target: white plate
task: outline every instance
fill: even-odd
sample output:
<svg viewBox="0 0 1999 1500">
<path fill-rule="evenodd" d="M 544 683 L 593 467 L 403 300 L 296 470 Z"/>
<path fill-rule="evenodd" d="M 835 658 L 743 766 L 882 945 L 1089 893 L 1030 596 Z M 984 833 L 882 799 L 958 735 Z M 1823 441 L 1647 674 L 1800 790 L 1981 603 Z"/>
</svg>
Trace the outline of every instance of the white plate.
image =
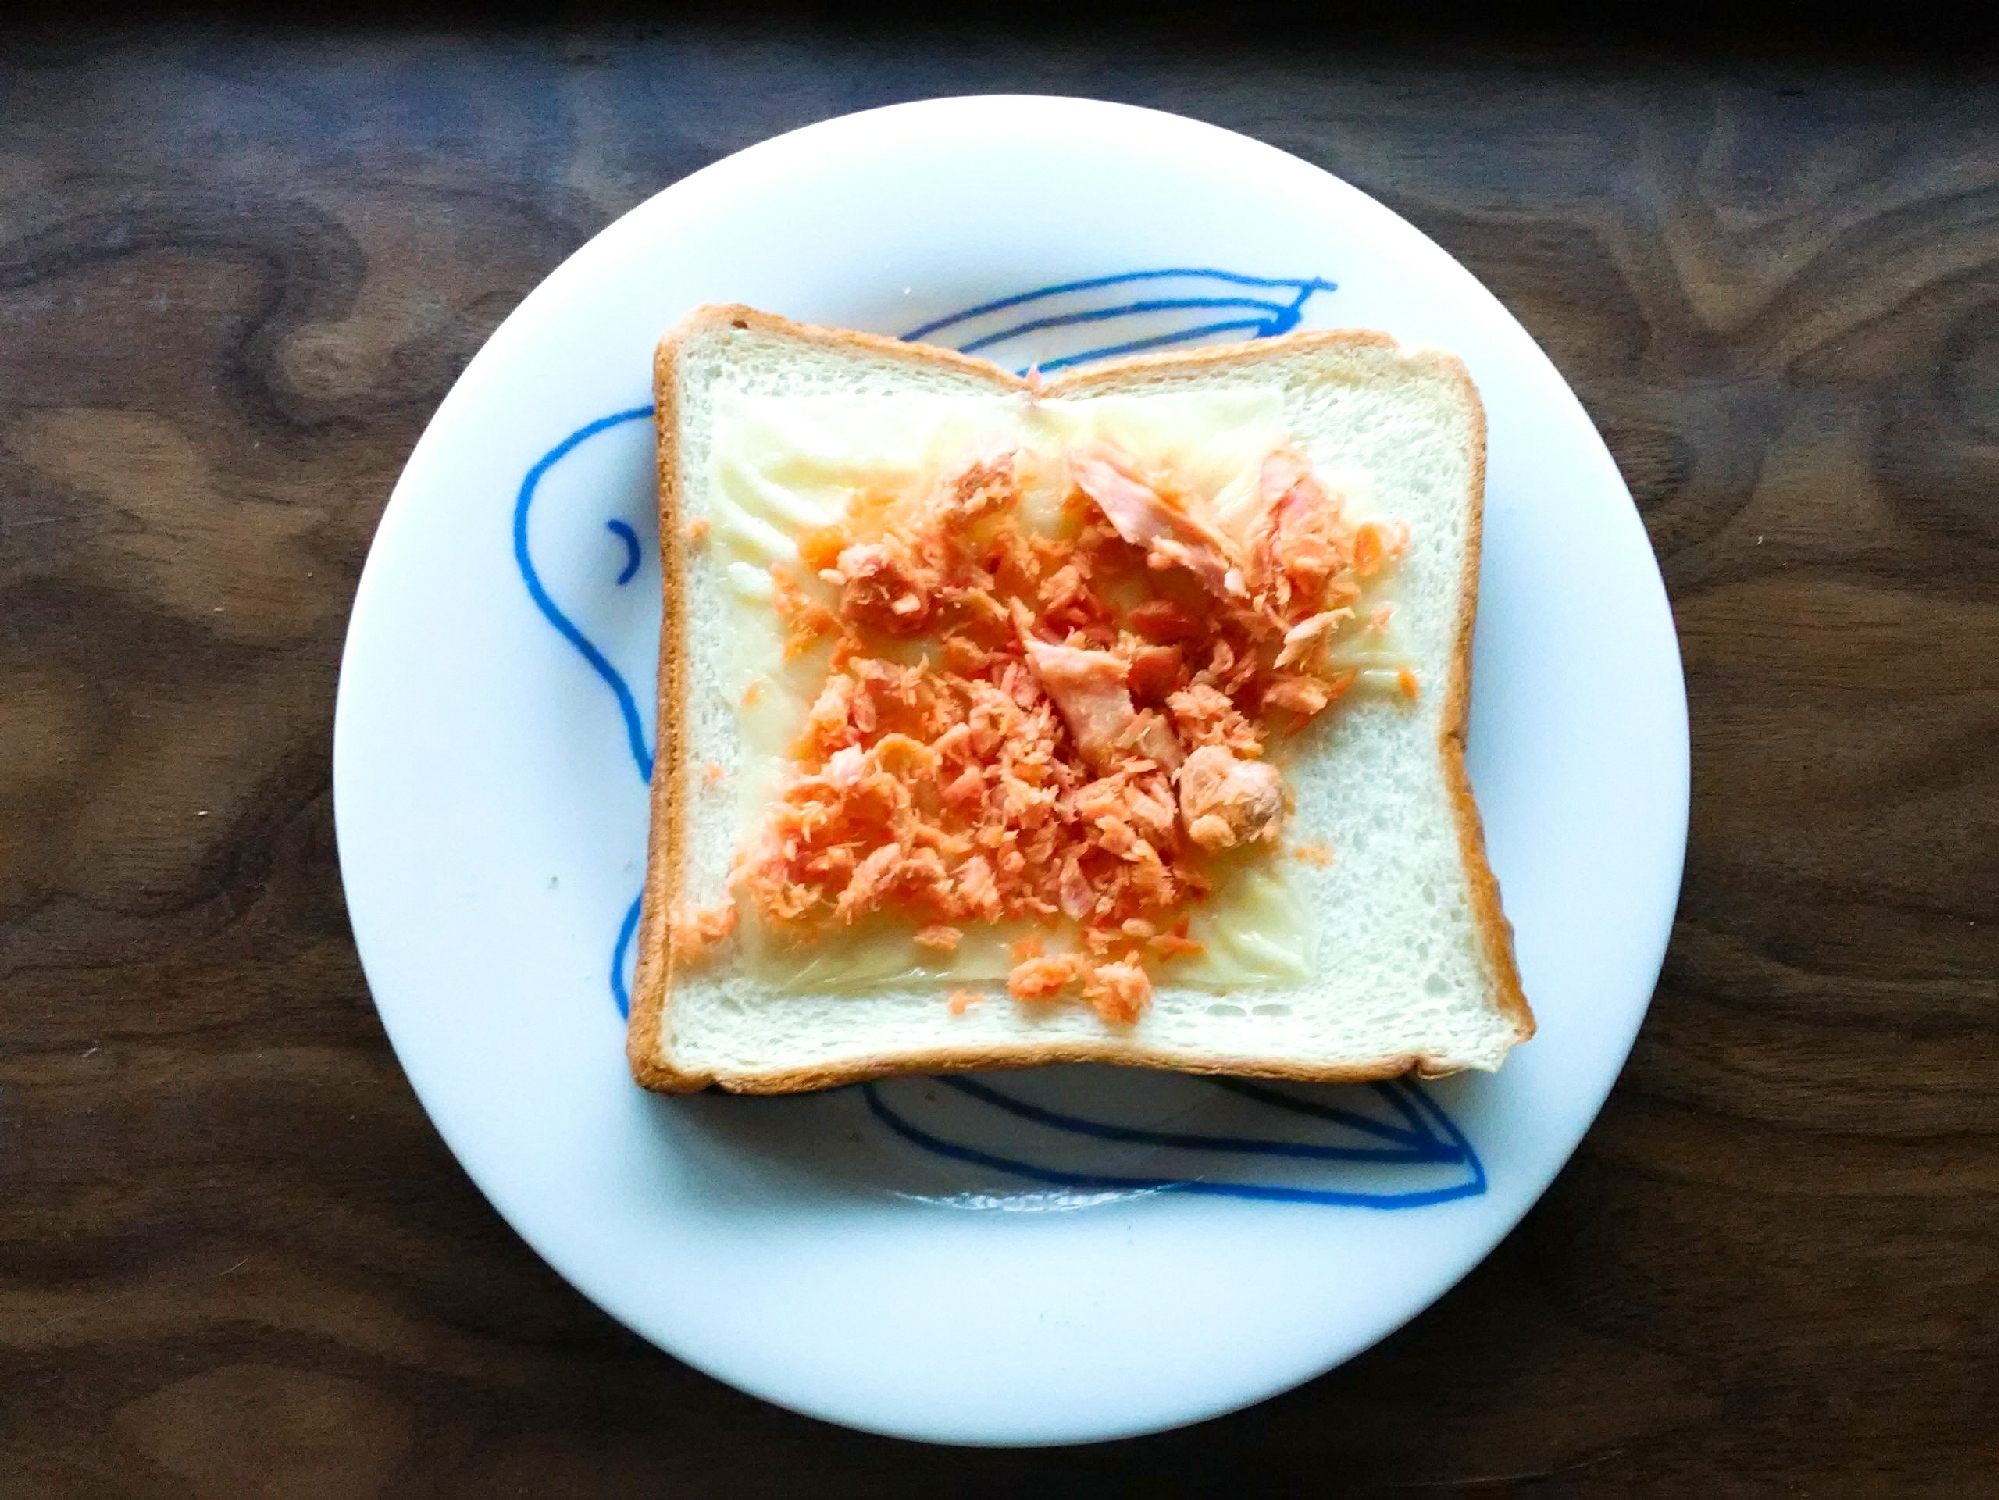
<svg viewBox="0 0 1999 1500">
<path fill-rule="evenodd" d="M 1360 192 L 1273 148 L 1179 117 L 1081 100 L 971 97 L 838 118 L 757 146 L 681 181 L 609 227 L 552 274 L 495 333 L 441 405 L 395 489 L 364 573 L 346 647 L 334 736 L 339 845 L 353 928 L 386 1029 L 426 1109 L 473 1179 L 524 1238 L 583 1293 L 662 1348 L 768 1400 L 860 1428 L 938 1440 L 1017 1444 L 1108 1438 L 1184 1423 L 1259 1400 L 1350 1357 L 1426 1306 L 1489 1251 L 1542 1191 L 1587 1128 L 1623 1062 L 1655 981 L 1676 899 L 1688 812 L 1687 726 L 1674 631 L 1646 536 L 1609 455 L 1559 374 L 1504 309 L 1436 245 Z M 1539 1034 L 1496 1076 L 1342 1089 L 1244 1089 L 1179 1076 L 1074 1068 L 965 1081 L 906 1080 L 796 1099 L 652 1098 L 628 1080 L 620 1015 L 645 838 L 657 595 L 648 362 L 659 333 L 698 303 L 735 300 L 814 322 L 930 336 L 1025 366 L 1115 346 L 1330 326 L 1368 326 L 1459 351 L 1485 394 L 1490 461 L 1470 762 Z"/>
</svg>

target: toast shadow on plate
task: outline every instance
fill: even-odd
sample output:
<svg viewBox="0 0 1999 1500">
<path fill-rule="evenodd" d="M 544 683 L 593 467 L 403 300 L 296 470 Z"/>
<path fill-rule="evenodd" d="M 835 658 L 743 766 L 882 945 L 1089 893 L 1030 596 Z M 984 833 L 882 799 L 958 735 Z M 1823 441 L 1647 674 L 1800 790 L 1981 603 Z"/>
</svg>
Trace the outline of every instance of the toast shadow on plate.
<svg viewBox="0 0 1999 1500">
<path fill-rule="evenodd" d="M 814 1197 L 887 1196 L 967 1209 L 1043 1211 L 1080 1208 L 1152 1192 L 1219 1196 L 1316 1207 L 1388 1210 L 1423 1207 L 1483 1194 L 1487 1179 L 1478 1152 L 1440 1100 L 1489 1083 L 1473 1077 L 1426 1085 L 1403 1079 L 1356 1085 L 1278 1085 L 1093 1065 L 1069 1065 L 1016 1072 L 888 1079 L 810 1095 L 757 1097 L 710 1094 L 653 1099 L 648 1110 L 674 1160 L 709 1184 L 717 1202 L 759 1210 L 800 1192 Z"/>
</svg>

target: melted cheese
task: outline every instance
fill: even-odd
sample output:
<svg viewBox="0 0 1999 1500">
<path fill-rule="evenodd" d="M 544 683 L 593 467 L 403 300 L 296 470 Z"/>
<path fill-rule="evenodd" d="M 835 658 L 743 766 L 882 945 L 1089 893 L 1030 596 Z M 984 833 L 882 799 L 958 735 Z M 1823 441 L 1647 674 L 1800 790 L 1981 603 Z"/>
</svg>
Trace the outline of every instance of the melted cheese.
<svg viewBox="0 0 1999 1500">
<path fill-rule="evenodd" d="M 798 564 L 797 537 L 840 520 L 855 494 L 904 493 L 927 486 L 973 451 L 1015 448 L 1025 524 L 1051 524 L 1063 504 L 1063 452 L 1074 441 L 1101 437 L 1163 469 L 1204 498 L 1225 526 L 1252 514 L 1262 460 L 1286 441 L 1280 393 L 1272 387 L 1070 400 L 1001 396 L 718 396 L 713 429 L 707 548 L 725 581 L 734 657 L 727 665 L 745 756 L 737 787 L 738 827 L 754 828 L 787 770 L 787 753 L 826 674 L 827 647 L 784 661 L 785 630 L 772 608 L 772 563 Z M 1266 847 L 1242 854 L 1193 917 L 1189 933 L 1206 951 L 1158 968 L 1159 983 L 1221 990 L 1298 981 L 1309 976 L 1313 943 L 1309 918 L 1288 877 L 1288 862 Z M 873 919 L 802 948 L 776 942 L 751 918 L 741 927 L 745 963 L 775 986 L 797 992 L 835 991 L 896 982 L 1003 982 L 1012 963 L 1007 946 L 1029 928 L 973 925 L 950 955 L 915 944 L 912 924 Z M 1372 498 L 1360 476 L 1338 475 L 1353 514 L 1373 515 Z"/>
</svg>

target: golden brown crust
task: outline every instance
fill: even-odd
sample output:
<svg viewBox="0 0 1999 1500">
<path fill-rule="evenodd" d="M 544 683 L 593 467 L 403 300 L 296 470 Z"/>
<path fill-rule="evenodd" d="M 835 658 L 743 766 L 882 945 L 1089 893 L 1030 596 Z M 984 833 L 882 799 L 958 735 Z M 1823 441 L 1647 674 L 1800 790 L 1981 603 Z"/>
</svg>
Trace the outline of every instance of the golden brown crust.
<svg viewBox="0 0 1999 1500">
<path fill-rule="evenodd" d="M 654 378 L 663 607 L 658 678 L 659 701 L 654 763 L 650 786 L 651 820 L 627 1041 L 628 1059 L 636 1081 L 651 1090 L 682 1091 L 702 1088 L 708 1080 L 682 1074 L 665 1064 L 662 1037 L 671 985 L 671 914 L 679 895 L 685 775 L 680 743 L 685 718 L 684 637 L 684 549 L 680 518 L 676 359 L 689 321 L 665 335 L 655 353 Z"/>
<path fill-rule="evenodd" d="M 781 335 L 823 348 L 857 351 L 927 369 L 952 368 L 1008 390 L 1029 390 L 1031 383 L 988 361 L 946 350 L 863 333 L 814 327 L 738 305 L 700 308 L 663 337 L 654 358 L 663 599 L 658 745 L 651 791 L 652 816 L 627 1053 L 635 1079 L 649 1090 L 687 1093 L 713 1084 L 734 1092 L 768 1094 L 809 1091 L 891 1076 L 1094 1062 L 1317 1083 L 1368 1082 L 1410 1073 L 1439 1078 L 1458 1068 L 1422 1055 L 1397 1055 L 1366 1064 L 1320 1067 L 1287 1059 L 1200 1057 L 1139 1046 L 1112 1035 L 1099 1040 L 945 1047 L 800 1068 L 717 1074 L 682 1072 L 665 1061 L 672 981 L 670 918 L 679 896 L 685 786 L 682 746 L 686 687 L 683 668 L 685 630 L 677 409 L 677 360 L 689 336 L 726 325 Z M 1472 414 L 1471 511 L 1452 660 L 1439 733 L 1439 747 L 1482 948 L 1499 1002 L 1521 1041 L 1533 1035 L 1534 1023 L 1523 992 L 1463 759 L 1483 506 L 1485 426 L 1483 406 L 1462 362 L 1440 351 L 1404 350 L 1392 336 L 1369 330 L 1304 331 L 1256 343 L 1124 358 L 1046 382 L 1043 394 L 1077 395 L 1150 369 L 1191 372 L 1269 359 L 1274 353 L 1306 347 L 1373 347 L 1433 363 L 1460 387 Z"/>
<path fill-rule="evenodd" d="M 787 1070 L 715 1075 L 711 1082 L 731 1092 L 763 1094 L 802 1092 L 896 1076 L 972 1071 L 995 1071 L 1071 1063 L 1096 1063 L 1148 1067 L 1198 1074 L 1249 1077 L 1308 1083 L 1347 1083 L 1373 1081 L 1415 1073 L 1425 1078 L 1443 1077 L 1459 1069 L 1417 1055 L 1397 1055 L 1370 1064 L 1323 1068 L 1281 1059 L 1202 1057 L 1133 1046 L 1109 1039 L 1087 1042 L 1023 1043 L 978 1047 L 949 1047 Z"/>
<path fill-rule="evenodd" d="M 676 348 L 694 334 L 724 327 L 784 336 L 793 341 L 823 349 L 844 352 L 860 350 L 880 359 L 927 370 L 948 369 L 1012 390 L 1029 388 L 1026 380 L 987 360 L 948 349 L 859 331 L 834 329 L 801 323 L 742 305 L 708 305 L 694 311 L 663 338 L 660 347 L 662 354 L 670 344 Z M 656 384 L 667 369 L 655 358 Z"/>
<path fill-rule="evenodd" d="M 1127 380 L 1132 374 L 1155 370 L 1194 373 L 1235 364 L 1261 364 L 1277 353 L 1314 348 L 1372 348 L 1421 357 L 1429 352 L 1405 349 L 1393 336 L 1373 329 L 1304 330 L 1271 338 L 1180 352 L 1165 352 L 1128 356 L 1064 375 L 1043 385 L 1044 395 L 1082 396 L 1094 388 Z"/>
<path fill-rule="evenodd" d="M 1467 369 L 1455 355 L 1429 350 L 1420 352 L 1453 381 L 1470 409 L 1473 428 L 1469 506 L 1451 664 L 1439 729 L 1439 752 L 1452 803 L 1461 858 L 1469 889 L 1472 917 L 1500 1008 L 1514 1026 L 1516 1044 L 1530 1039 L 1536 1026 L 1520 981 L 1510 925 L 1503 912 L 1498 885 L 1486 855 L 1482 823 L 1464 762 L 1469 716 L 1473 644 L 1481 559 L 1486 459 L 1486 422 L 1483 404 Z"/>
</svg>

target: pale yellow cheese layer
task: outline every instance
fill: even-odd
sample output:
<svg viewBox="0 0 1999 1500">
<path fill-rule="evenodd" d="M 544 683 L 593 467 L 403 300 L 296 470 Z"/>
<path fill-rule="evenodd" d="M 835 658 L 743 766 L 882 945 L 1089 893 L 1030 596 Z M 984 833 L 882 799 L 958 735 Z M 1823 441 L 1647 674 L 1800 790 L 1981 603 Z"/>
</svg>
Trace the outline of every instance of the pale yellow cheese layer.
<svg viewBox="0 0 1999 1500">
<path fill-rule="evenodd" d="M 705 566 L 722 571 L 733 654 L 726 671 L 745 753 L 733 790 L 744 835 L 758 827 L 790 768 L 787 753 L 826 674 L 826 649 L 783 661 L 784 628 L 772 608 L 772 563 L 786 563 L 809 590 L 795 542 L 806 531 L 838 522 L 855 493 L 920 493 L 979 453 L 1013 448 L 1023 485 L 1022 524 L 1053 525 L 1067 488 L 1062 453 L 1078 439 L 1107 439 L 1200 496 L 1223 527 L 1240 528 L 1253 512 L 1262 460 L 1287 440 L 1276 388 L 1054 400 L 1013 396 L 719 396 L 715 413 Z M 1198 908 L 1189 932 L 1206 953 L 1159 967 L 1159 982 L 1225 991 L 1308 978 L 1314 946 L 1310 918 L 1287 878 L 1288 862 L 1266 846 L 1233 856 L 1234 869 L 1217 863 L 1217 893 Z M 744 921 L 745 962 L 776 986 L 796 991 L 836 991 L 922 977 L 950 986 L 1003 980 L 1011 964 L 1006 948 L 1026 927 L 969 926 L 956 953 L 943 954 L 913 943 L 914 925 L 877 918 L 800 948 L 779 943 Z M 1357 476 L 1340 475 L 1351 515 L 1368 516 L 1371 500 Z M 1385 651 L 1351 661 L 1392 685 L 1396 659 Z"/>
</svg>

